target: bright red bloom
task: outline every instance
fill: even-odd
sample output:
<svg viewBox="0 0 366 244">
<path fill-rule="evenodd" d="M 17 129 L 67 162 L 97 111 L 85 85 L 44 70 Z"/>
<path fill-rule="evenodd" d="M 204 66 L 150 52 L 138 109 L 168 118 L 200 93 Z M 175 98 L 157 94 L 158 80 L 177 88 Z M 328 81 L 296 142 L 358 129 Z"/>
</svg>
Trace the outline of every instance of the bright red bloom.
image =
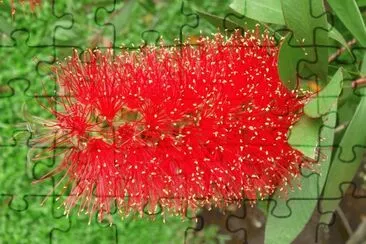
<svg viewBox="0 0 366 244">
<path fill-rule="evenodd" d="M 115 56 L 110 52 L 104 55 L 101 51 L 89 52 L 82 62 L 76 54 L 57 70 L 57 80 L 60 87 L 59 95 L 72 96 L 57 102 L 64 106 L 64 111 L 53 112 L 56 116 L 53 129 L 64 138 L 56 140 L 73 146 L 66 151 L 66 156 L 56 172 L 65 170 L 72 192 L 64 204 L 69 212 L 77 203 L 89 213 L 99 212 L 101 216 L 115 203 L 124 215 L 132 211 L 143 212 L 146 206 L 152 212 L 159 205 L 166 211 L 184 214 L 187 208 L 194 208 L 211 204 L 223 206 L 229 203 L 240 203 L 245 197 L 254 200 L 259 196 L 264 197 L 272 194 L 276 188 L 286 186 L 291 179 L 300 174 L 300 166 L 305 162 L 303 154 L 290 146 L 287 140 L 289 128 L 300 118 L 303 102 L 295 91 L 289 91 L 280 81 L 277 71 L 277 61 L 278 49 L 271 38 L 265 35 L 260 38 L 249 32 L 242 36 L 237 32 L 227 40 L 218 33 L 212 38 L 201 38 L 196 46 L 186 45 L 168 48 L 146 47 L 134 52 L 125 51 Z"/>
</svg>

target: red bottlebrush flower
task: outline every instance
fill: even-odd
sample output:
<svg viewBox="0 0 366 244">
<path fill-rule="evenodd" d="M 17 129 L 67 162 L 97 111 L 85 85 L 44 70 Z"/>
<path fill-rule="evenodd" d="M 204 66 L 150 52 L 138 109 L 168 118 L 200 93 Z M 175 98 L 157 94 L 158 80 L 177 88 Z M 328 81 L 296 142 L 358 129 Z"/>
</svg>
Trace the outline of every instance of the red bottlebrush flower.
<svg viewBox="0 0 366 244">
<path fill-rule="evenodd" d="M 95 53 L 90 53 L 87 66 L 81 63 L 76 53 L 63 69 L 65 71 L 60 79 L 60 86 L 65 90 L 64 92 L 73 95 L 77 101 L 86 106 L 92 105 L 92 108 L 97 110 L 102 115 L 110 122 L 111 122 L 118 111 L 120 111 L 124 103 L 123 97 L 125 85 L 121 79 L 123 78 L 122 73 L 117 69 L 116 64 L 111 64 L 111 58 L 110 54 L 104 56 L 100 52 Z"/>
<path fill-rule="evenodd" d="M 166 48 L 145 47 L 138 51 L 124 51 L 120 54 L 113 56 L 111 51 L 104 55 L 101 51 L 88 52 L 81 61 L 76 54 L 56 71 L 60 95 L 66 97 L 57 102 L 64 107 L 58 112 L 51 110 L 56 119 L 49 128 L 58 135 L 57 143 L 70 146 L 56 172 L 65 172 L 64 179 L 71 192 L 64 204 L 68 212 L 77 204 L 88 213 L 99 212 L 101 217 L 110 210 L 114 202 L 124 215 L 132 211 L 143 212 L 146 206 L 151 213 L 159 205 L 166 211 L 184 214 L 187 208 L 193 209 L 206 205 L 224 206 L 230 203 L 239 203 L 246 198 L 253 200 L 270 195 L 279 187 L 287 185 L 291 179 L 300 174 L 300 165 L 308 162 L 301 153 L 290 146 L 287 140 L 289 128 L 299 119 L 302 112 L 303 101 L 296 92 L 288 90 L 280 81 L 277 71 L 277 60 L 278 50 L 272 38 L 267 35 L 260 37 L 252 33 L 241 34 L 237 32 L 227 39 L 218 33 L 212 38 L 199 38 L 197 46 L 187 45 Z"/>
</svg>

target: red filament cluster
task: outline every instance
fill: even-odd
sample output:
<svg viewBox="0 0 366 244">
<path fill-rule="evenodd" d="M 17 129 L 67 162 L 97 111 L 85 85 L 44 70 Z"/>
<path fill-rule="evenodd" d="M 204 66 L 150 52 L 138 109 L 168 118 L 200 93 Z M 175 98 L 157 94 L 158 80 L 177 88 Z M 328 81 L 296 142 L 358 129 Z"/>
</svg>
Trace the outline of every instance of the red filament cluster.
<svg viewBox="0 0 366 244">
<path fill-rule="evenodd" d="M 228 38 L 216 33 L 212 38 L 200 38 L 197 46 L 187 45 L 164 48 L 148 46 L 136 51 L 124 51 L 114 56 L 112 52 L 88 51 L 81 60 L 77 53 L 55 70 L 59 87 L 57 105 L 62 108 L 58 110 L 49 109 L 56 117 L 45 126 L 55 135 L 55 145 L 50 148 L 66 146 L 62 163 L 54 170 L 65 174 L 59 183 L 70 191 L 64 203 L 67 213 L 77 204 L 81 211 L 91 214 L 97 212 L 102 216 L 115 205 L 124 216 L 132 212 L 154 212 L 158 206 L 166 212 L 184 215 L 186 210 L 209 205 L 223 207 L 231 203 L 240 203 L 244 198 L 253 200 L 270 195 L 279 187 L 284 187 L 294 177 L 300 174 L 300 167 L 304 160 L 303 154 L 290 146 L 287 140 L 289 128 L 301 117 L 303 101 L 296 91 L 290 91 L 282 84 L 277 72 L 277 61 L 278 49 L 270 36 L 251 33 L 241 34 L 237 32 Z M 37 139 L 44 142 L 52 137 Z"/>
</svg>

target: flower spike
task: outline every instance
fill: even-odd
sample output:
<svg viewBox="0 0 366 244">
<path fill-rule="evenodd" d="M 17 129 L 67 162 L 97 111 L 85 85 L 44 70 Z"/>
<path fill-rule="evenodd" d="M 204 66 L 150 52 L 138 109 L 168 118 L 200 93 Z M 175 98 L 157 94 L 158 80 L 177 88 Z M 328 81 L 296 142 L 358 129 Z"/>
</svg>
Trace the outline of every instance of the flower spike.
<svg viewBox="0 0 366 244">
<path fill-rule="evenodd" d="M 70 194 L 64 203 L 67 212 L 77 205 L 88 214 L 98 212 L 101 219 L 115 205 L 124 216 L 131 212 L 152 213 L 159 207 L 165 212 L 184 215 L 188 209 L 214 205 L 224 207 L 232 203 L 239 203 L 244 199 L 256 200 L 258 196 L 262 198 L 273 194 L 276 189 L 290 184 L 293 178 L 300 175 L 300 167 L 312 165 L 301 152 L 291 147 L 288 142 L 288 131 L 300 118 L 305 100 L 295 91 L 288 90 L 282 83 L 277 72 L 277 62 L 278 50 L 272 38 L 267 35 L 259 36 L 253 32 L 242 34 L 236 32 L 228 38 L 216 33 L 212 38 L 201 37 L 195 46 L 187 44 L 168 48 L 147 46 L 138 51 L 123 51 L 117 55 L 111 52 L 89 51 L 80 59 L 77 53 L 55 70 L 60 96 L 68 97 L 57 101 L 63 105 L 61 111 L 53 111 L 55 118 L 51 131 L 59 136 L 58 141 L 63 145 L 68 144 L 59 172 L 64 172 L 63 185 L 70 189 Z"/>
</svg>

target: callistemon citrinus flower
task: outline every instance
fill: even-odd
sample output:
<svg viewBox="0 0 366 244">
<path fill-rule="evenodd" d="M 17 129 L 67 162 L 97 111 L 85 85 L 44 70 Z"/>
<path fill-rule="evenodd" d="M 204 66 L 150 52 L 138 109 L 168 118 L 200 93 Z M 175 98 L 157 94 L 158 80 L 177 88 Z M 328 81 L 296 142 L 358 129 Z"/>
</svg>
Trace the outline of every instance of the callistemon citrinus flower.
<svg viewBox="0 0 366 244">
<path fill-rule="evenodd" d="M 290 146 L 287 140 L 289 128 L 299 119 L 304 102 L 295 91 L 290 91 L 281 83 L 277 71 L 277 60 L 278 50 L 272 38 L 266 35 L 247 33 L 243 36 L 237 32 L 228 39 L 217 33 L 211 38 L 201 38 L 196 46 L 186 45 L 168 48 L 147 46 L 137 51 L 123 51 L 115 55 L 111 52 L 89 51 L 81 58 L 76 54 L 55 70 L 59 87 L 58 111 L 50 109 L 56 119 L 45 124 L 56 137 L 44 137 L 41 141 L 56 140 L 51 149 L 66 146 L 64 158 L 54 172 L 64 172 L 63 182 L 71 191 L 64 203 L 67 213 L 77 204 L 88 213 L 99 212 L 100 216 L 109 212 L 112 204 L 116 204 L 124 216 L 132 211 L 154 211 L 158 205 L 165 212 L 184 214 L 186 210 L 208 205 L 223 207 L 230 203 L 238 203 L 247 198 L 254 200 L 272 194 L 276 188 L 286 186 L 292 177 L 299 175 L 299 169 L 304 160 L 303 154 Z"/>
</svg>

